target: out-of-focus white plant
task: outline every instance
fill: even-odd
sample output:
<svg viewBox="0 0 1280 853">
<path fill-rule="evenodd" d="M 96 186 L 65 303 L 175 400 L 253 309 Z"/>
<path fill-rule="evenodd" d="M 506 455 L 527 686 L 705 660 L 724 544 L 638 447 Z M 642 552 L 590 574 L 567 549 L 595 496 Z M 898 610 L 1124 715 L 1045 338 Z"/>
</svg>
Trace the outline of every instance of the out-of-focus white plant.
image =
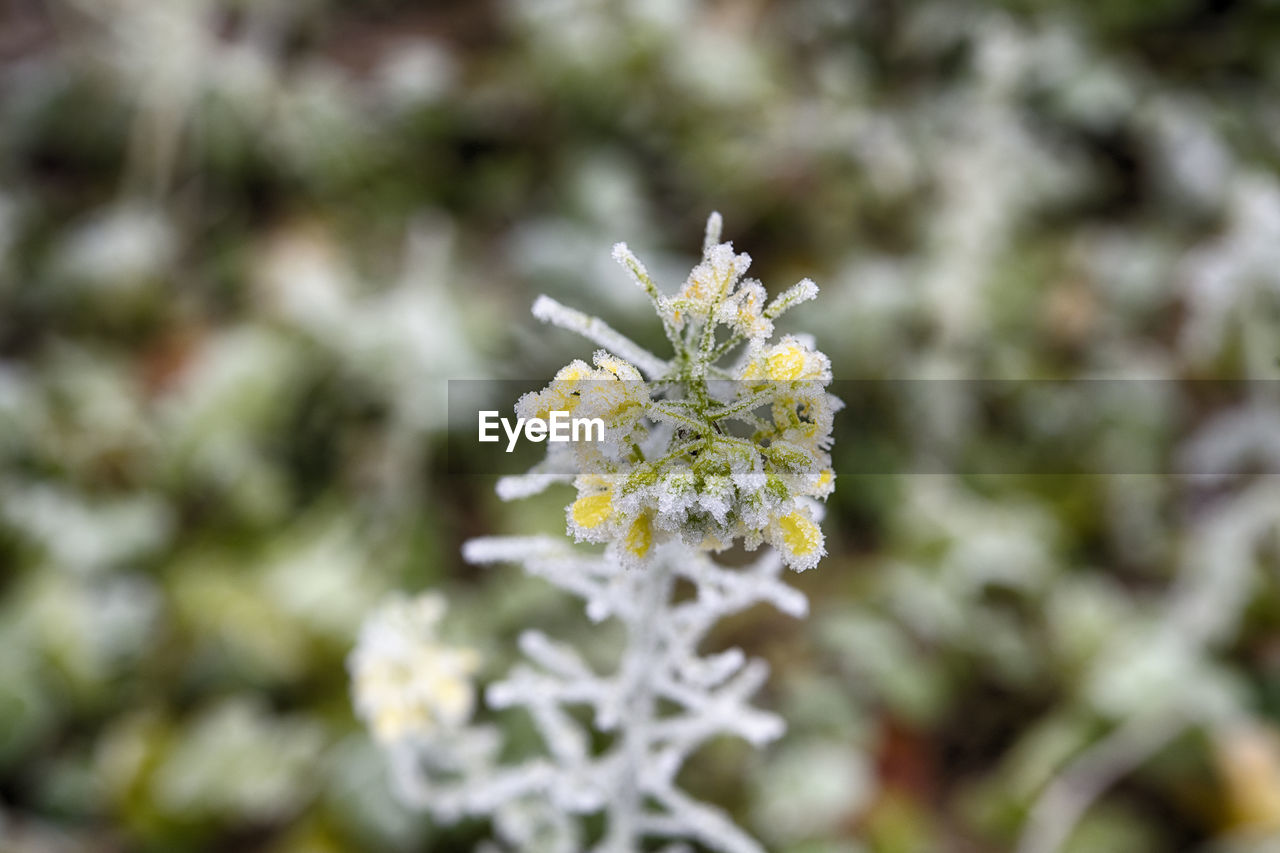
<svg viewBox="0 0 1280 853">
<path fill-rule="evenodd" d="M 458 276 L 452 222 L 441 214 L 424 214 L 411 221 L 404 238 L 401 264 L 391 286 L 374 289 L 360 276 L 341 245 L 319 226 L 293 225 L 279 229 L 263 242 L 255 266 L 256 294 L 264 309 L 277 321 L 335 359 L 344 378 L 378 396 L 388 407 L 387 423 L 379 440 L 370 447 L 362 468 L 384 507 L 406 506 L 413 500 L 416 480 L 423 468 L 424 434 L 442 429 L 448 409 L 446 377 L 483 376 L 483 360 L 464 334 L 472 315 L 450 296 L 445 282 Z"/>
<path fill-rule="evenodd" d="M 1274 550 L 1280 542 L 1280 490 L 1273 476 L 1247 477 L 1260 461 L 1274 473 L 1280 418 L 1265 383 L 1245 406 L 1210 420 L 1184 447 L 1183 464 L 1189 468 L 1187 482 L 1223 490 L 1224 482 L 1236 486 L 1200 512 L 1181 543 L 1178 575 L 1162 600 L 1154 601 L 1099 632 L 1102 640 L 1080 684 L 1083 702 L 1113 724 L 1106 735 L 1065 760 L 1037 795 L 1019 844 L 1020 853 L 1051 853 L 1062 848 L 1089 807 L 1117 780 L 1137 768 L 1187 730 L 1200 729 L 1229 751 L 1242 732 L 1254 726 L 1245 685 L 1217 658 L 1239 632 L 1259 570 L 1275 561 Z M 1228 777 L 1239 768 L 1227 767 Z"/>
<path fill-rule="evenodd" d="M 875 788 L 872 778 L 873 769 L 861 744 L 834 739 L 812 739 L 783 748 L 762 777 L 758 787 L 755 822 L 767 832 L 770 840 L 777 844 L 829 838 L 837 834 L 839 826 L 866 806 Z"/>
<path fill-rule="evenodd" d="M 71 232 L 55 254 L 56 272 L 82 285 L 84 290 L 101 289 L 115 299 L 156 281 L 169 270 L 177 251 L 177 241 L 173 222 L 160 209 L 136 203 L 120 203 L 95 213 Z"/>
<path fill-rule="evenodd" d="M 283 499 L 279 468 L 269 464 L 262 438 L 296 390 L 303 364 L 298 348 L 261 326 L 235 327 L 200 339 L 154 402 L 154 417 L 164 437 L 163 456 L 174 468 L 229 494 L 251 515 L 267 515 L 278 510 Z"/>
<path fill-rule="evenodd" d="M 1114 722 L 1109 734 L 1075 754 L 1043 788 L 1032 809 L 1018 849 L 1026 853 L 1047 853 L 1061 849 L 1088 808 L 1114 782 L 1139 766 L 1189 728 L 1200 728 L 1212 734 L 1234 731 L 1249 720 L 1243 688 L 1213 657 L 1236 633 L 1259 555 L 1280 530 L 1280 491 L 1266 479 L 1230 498 L 1192 527 L 1185 552 L 1181 572 L 1168 597 L 1143 620 L 1129 621 L 1103 644 L 1082 684 L 1087 703 Z"/>
<path fill-rule="evenodd" d="M 433 101 L 448 93 L 456 82 L 457 70 L 455 61 L 445 46 L 435 41 L 418 38 L 408 40 L 393 46 L 382 60 L 376 72 L 377 90 L 383 94 L 394 108 L 405 108 Z"/>
<path fill-rule="evenodd" d="M 184 154 L 201 148 L 190 141 L 207 133 L 216 142 L 228 126 L 251 137 L 276 157 L 315 177 L 325 173 L 370 135 L 372 125 L 414 106 L 436 102 L 451 93 L 455 85 L 454 60 L 443 43 L 404 40 L 385 56 L 370 81 L 324 56 L 309 54 L 300 59 L 289 55 L 288 34 L 315 7 L 274 1 L 244 4 L 230 0 L 184 0 L 159 5 L 140 0 L 63 0 L 92 26 L 84 27 L 77 44 L 93 71 L 108 77 L 129 96 L 135 115 L 131 129 L 127 188 L 162 195 L 170 188 Z M 238 25 L 228 28 L 225 22 L 234 16 Z"/>
<path fill-rule="evenodd" d="M 285 537 L 264 567 L 260 583 L 265 597 L 312 634 L 345 644 L 356 635 L 363 618 L 385 590 L 385 580 L 367 569 L 370 560 L 369 545 L 356 526 L 345 519 L 322 518 L 306 519 Z"/>
<path fill-rule="evenodd" d="M 77 688 L 88 692 L 105 687 L 125 666 L 137 659 L 152 639 L 160 611 L 160 595 L 151 580 L 137 574 L 110 574 L 87 581 L 58 572 L 48 571 L 24 583 L 12 609 L 4 614 L 5 619 L 14 625 L 14 635 L 6 639 L 39 654 L 42 662 L 60 672 Z"/>
<path fill-rule="evenodd" d="M 336 244 L 319 230 L 300 227 L 284 229 L 266 243 L 256 270 L 261 298 L 272 313 L 339 357 L 356 379 L 382 392 L 394 414 L 395 427 L 415 433 L 442 427 L 446 409 L 445 377 L 476 370 L 478 358 L 462 332 L 464 317 L 460 307 L 449 295 L 444 285 L 453 268 L 453 227 L 444 217 L 424 215 L 412 222 L 405 237 L 400 272 L 394 285 L 382 291 L 368 292 Z M 429 382 L 424 395 L 423 379 Z"/>
<path fill-rule="evenodd" d="M 1234 177 L 1227 198 L 1228 228 L 1219 238 L 1188 253 L 1181 267 L 1189 319 L 1184 327 L 1182 345 L 1185 356 L 1194 363 L 1202 363 L 1218 356 L 1234 331 L 1239 334 L 1247 375 L 1255 378 L 1276 376 L 1280 345 L 1275 332 L 1275 317 L 1280 309 L 1280 188 L 1272 176 L 1242 171 Z"/>
<path fill-rule="evenodd" d="M 43 549 L 53 567 L 80 574 L 92 574 L 157 551 L 169 541 L 172 523 L 167 506 L 153 496 L 140 495 L 107 502 L 89 503 L 80 496 L 47 484 L 23 484 L 15 480 L 0 486 L 0 526 L 8 526 Z"/>
<path fill-rule="evenodd" d="M 546 389 L 523 396 L 515 408 L 525 418 L 563 410 L 606 422 L 605 441 L 554 447 L 531 473 L 501 480 L 498 493 L 507 499 L 534 494 L 557 482 L 573 482 L 578 496 L 567 509 L 568 530 L 576 540 L 606 545 L 603 553 L 586 553 L 552 537 L 476 539 L 466 544 L 463 556 L 475 563 L 511 562 L 581 598 L 591 621 L 617 620 L 626 640 L 614 670 L 600 673 L 574 648 L 532 629 L 519 638 L 527 659 L 483 693 L 488 708 L 527 710 L 541 737 L 545 753 L 516 764 L 500 762 L 501 734 L 490 725 L 471 724 L 475 653 L 437 639 L 444 601 L 433 595 L 393 602 L 370 619 L 350 660 L 357 711 L 385 746 L 403 799 L 445 821 L 489 814 L 498 841 L 524 851 L 581 851 L 589 845 L 579 818 L 603 812 L 606 826 L 595 851 L 636 851 L 649 838 L 689 841 L 726 853 L 753 853 L 763 848 L 717 809 L 682 792 L 675 778 L 689 756 L 711 738 L 733 734 L 759 746 L 782 735 L 783 720 L 747 702 L 766 679 L 767 667 L 737 648 L 704 655 L 698 647 L 720 619 L 764 601 L 798 618 L 807 612 L 806 598 L 780 580 L 782 568 L 811 569 L 825 553 L 818 502 L 835 485 L 828 454 L 833 414 L 841 404 L 824 390 L 831 378 L 829 361 L 805 339 L 789 335 L 772 344 L 774 320 L 818 290 L 806 279 L 770 301 L 761 283 L 743 277 L 751 260 L 720 241 L 720 216 L 709 219 L 702 258 L 677 294 L 664 294 L 623 243 L 613 253 L 653 303 L 675 354 L 664 361 L 595 319 L 541 296 L 533 308 L 538 318 L 584 335 L 601 347 L 590 364 L 574 360 Z M 722 567 L 709 554 L 737 544 L 774 547 L 747 569 Z M 592 731 L 613 736 L 606 748 L 593 747 Z M 677 594 L 677 583 L 692 586 L 693 596 Z M 729 367 L 719 362 L 741 348 Z"/>
</svg>

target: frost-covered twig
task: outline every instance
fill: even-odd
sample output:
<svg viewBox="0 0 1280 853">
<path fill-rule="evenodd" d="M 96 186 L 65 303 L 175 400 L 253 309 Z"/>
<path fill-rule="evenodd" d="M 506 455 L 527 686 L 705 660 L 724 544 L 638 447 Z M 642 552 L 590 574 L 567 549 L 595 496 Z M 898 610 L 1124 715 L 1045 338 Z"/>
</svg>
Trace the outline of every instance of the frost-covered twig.
<svg viewBox="0 0 1280 853">
<path fill-rule="evenodd" d="M 540 320 L 581 335 L 591 341 L 617 354 L 621 358 L 634 364 L 650 378 L 662 378 L 670 368 L 667 363 L 615 330 L 603 321 L 567 307 L 544 294 L 536 300 L 532 309 L 534 316 Z"/>
</svg>

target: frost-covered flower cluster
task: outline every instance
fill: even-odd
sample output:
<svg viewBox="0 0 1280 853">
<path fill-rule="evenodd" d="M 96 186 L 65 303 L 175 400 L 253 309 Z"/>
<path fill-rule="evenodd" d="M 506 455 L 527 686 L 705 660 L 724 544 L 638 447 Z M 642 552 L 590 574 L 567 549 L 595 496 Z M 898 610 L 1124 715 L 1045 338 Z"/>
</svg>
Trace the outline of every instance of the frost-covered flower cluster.
<svg viewBox="0 0 1280 853">
<path fill-rule="evenodd" d="M 479 665 L 479 657 L 472 649 L 442 645 L 436 635 L 438 624 L 445 611 L 445 600 L 437 594 L 426 594 L 415 599 L 394 598 L 378 609 L 362 628 L 356 650 L 350 658 L 356 709 L 380 742 L 393 742 L 408 733 L 430 731 L 438 727 L 453 728 L 470 718 L 474 704 L 474 690 L 471 679 Z"/>
<path fill-rule="evenodd" d="M 787 309 L 817 294 L 807 279 L 770 302 L 761 283 L 743 278 L 750 259 L 719 240 L 720 217 L 711 215 L 702 258 L 676 295 L 664 295 L 624 244 L 613 253 L 650 296 L 675 352 L 669 361 L 650 354 L 601 322 L 541 297 L 533 309 L 539 318 L 579 332 L 604 348 L 561 369 L 550 386 L 519 399 L 517 413 L 529 419 L 562 410 L 605 421 L 607 440 L 550 445 L 549 456 L 527 475 L 503 479 L 498 492 L 505 498 L 529 496 L 556 482 L 572 483 L 578 493 L 567 509 L 569 531 L 578 542 L 605 544 L 604 553 L 590 553 L 553 538 L 484 538 L 467 543 L 463 555 L 473 563 L 512 562 L 582 599 L 591 622 L 616 621 L 625 640 L 606 671 L 572 646 L 530 629 L 519 638 L 527 660 L 483 692 L 489 710 L 525 709 L 541 737 L 544 753 L 517 763 L 503 762 L 503 742 L 495 726 L 471 721 L 477 658 L 470 650 L 445 646 L 436 637 L 444 601 L 435 595 L 392 602 L 371 617 L 350 660 L 356 708 L 387 751 L 400 796 L 444 821 L 489 815 L 497 841 L 519 851 L 637 851 L 650 839 L 696 843 L 724 853 L 756 853 L 763 848 L 718 809 L 682 792 L 676 778 L 690 755 L 712 738 L 731 734 L 758 746 L 782 735 L 783 720 L 748 703 L 767 676 L 767 666 L 736 648 L 705 654 L 700 648 L 720 619 L 764 602 L 798 618 L 808 612 L 806 599 L 779 579 L 784 567 L 811 569 L 824 553 L 819 503 L 834 487 L 829 451 L 833 415 L 841 403 L 826 392 L 831 364 L 808 340 L 790 335 L 772 343 L 773 323 Z M 739 541 L 753 549 L 766 541 L 775 547 L 745 569 L 722 568 L 709 554 Z M 598 813 L 606 818 L 602 837 L 593 840 L 581 819 Z M 677 594 L 677 584 L 692 585 L 696 595 Z M 730 366 L 719 363 L 741 347 Z"/>
<path fill-rule="evenodd" d="M 594 368 L 578 359 L 561 369 L 549 387 L 520 399 L 516 411 L 523 417 L 545 417 L 554 409 L 605 421 L 606 441 L 550 445 L 549 460 L 534 473 L 573 476 L 578 495 L 567 511 L 569 529 L 578 541 L 606 543 L 630 566 L 642 562 L 657 544 L 674 538 L 704 549 L 721 550 L 740 540 L 753 550 L 765 540 L 782 552 L 788 565 L 798 571 L 814 567 L 825 553 L 815 500 L 825 499 L 835 486 L 829 453 L 833 417 L 841 402 L 825 390 L 831 379 L 830 361 L 804 337 L 788 335 L 773 343 L 773 322 L 791 307 L 816 297 L 817 287 L 806 278 L 770 301 L 761 282 L 744 277 L 751 259 L 720 240 L 721 218 L 714 213 L 708 221 L 702 259 L 675 295 L 663 294 L 640 261 L 620 242 L 613 254 L 651 299 L 675 353 L 668 362 L 657 358 L 605 326 L 543 296 L 533 308 L 539 318 L 580 332 L 623 356 L 602 349 L 594 355 Z"/>
</svg>

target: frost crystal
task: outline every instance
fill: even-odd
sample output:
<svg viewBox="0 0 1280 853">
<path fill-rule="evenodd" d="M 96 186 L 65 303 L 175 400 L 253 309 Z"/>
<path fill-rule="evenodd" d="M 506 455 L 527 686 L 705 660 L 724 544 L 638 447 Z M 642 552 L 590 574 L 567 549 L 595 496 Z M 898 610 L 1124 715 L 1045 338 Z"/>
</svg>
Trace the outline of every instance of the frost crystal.
<svg viewBox="0 0 1280 853">
<path fill-rule="evenodd" d="M 538 631 L 526 631 L 518 641 L 526 660 L 483 692 L 489 710 L 524 709 L 541 735 L 543 754 L 514 764 L 500 761 L 502 738 L 493 726 L 473 722 L 470 679 L 479 664 L 469 651 L 444 647 L 434 637 L 444 604 L 434 597 L 391 603 L 368 622 L 351 660 L 357 710 L 387 749 L 399 792 L 407 802 L 445 821 L 489 815 L 496 839 L 513 850 L 618 853 L 641 850 L 647 839 L 695 843 L 723 853 L 755 853 L 764 849 L 717 807 L 695 801 L 675 781 L 688 757 L 709 739 L 731 734 L 759 746 L 782 735 L 784 722 L 748 702 L 767 677 L 767 666 L 736 648 L 704 655 L 698 648 L 720 619 L 764 602 L 798 618 L 808 612 L 806 599 L 780 579 L 783 568 L 810 569 L 825 555 L 820 503 L 835 487 L 829 454 L 833 416 L 841 403 L 827 392 L 831 362 L 802 337 L 787 336 L 771 344 L 775 319 L 818 292 L 807 278 L 769 303 L 762 283 L 744 277 L 751 259 L 720 240 L 720 216 L 708 220 L 702 260 L 674 296 L 664 294 L 624 243 L 613 254 L 650 298 L 675 353 L 669 361 L 652 354 L 600 321 L 541 296 L 534 305 L 535 317 L 585 336 L 603 349 L 563 367 L 548 387 L 518 400 L 516 414 L 529 419 L 561 410 L 606 423 L 605 441 L 548 444 L 548 457 L 525 476 L 503 478 L 497 489 L 503 499 L 527 497 L 558 483 L 572 483 L 577 495 L 566 508 L 567 529 L 576 541 L 603 544 L 604 553 L 584 551 L 553 537 L 476 539 L 465 544 L 464 557 L 474 563 L 510 562 L 582 599 L 591 621 L 617 620 L 626 640 L 614 664 L 601 673 L 573 648 Z M 740 542 L 752 550 L 767 541 L 773 547 L 746 569 L 721 567 L 710 554 Z M 602 838 L 588 840 L 580 819 L 596 813 L 605 816 Z M 692 586 L 696 595 L 675 595 L 680 581 Z M 732 366 L 719 365 L 737 349 Z"/>
</svg>

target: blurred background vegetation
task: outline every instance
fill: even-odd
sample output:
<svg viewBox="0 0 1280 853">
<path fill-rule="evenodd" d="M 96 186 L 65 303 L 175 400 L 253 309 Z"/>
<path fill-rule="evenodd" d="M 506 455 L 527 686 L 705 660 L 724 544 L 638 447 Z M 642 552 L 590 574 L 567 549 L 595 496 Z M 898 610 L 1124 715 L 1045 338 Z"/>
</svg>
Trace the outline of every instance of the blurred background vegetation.
<svg viewBox="0 0 1280 853">
<path fill-rule="evenodd" d="M 810 275 L 824 292 L 786 325 L 815 334 L 840 379 L 1143 377 L 1173 391 L 1115 402 L 1098 416 L 1030 405 L 1007 414 L 1034 432 L 1076 432 L 1093 471 L 1129 462 L 1164 475 L 993 477 L 901 472 L 841 478 L 825 525 L 831 557 L 798 582 L 815 604 L 805 624 L 762 610 L 725 625 L 718 638 L 771 660 L 768 704 L 791 721 L 789 736 L 761 755 L 736 742 L 714 743 L 686 772 L 686 787 L 727 808 L 771 849 L 802 852 L 1050 850 L 1060 835 L 1072 851 L 1277 850 L 1280 831 L 1280 487 L 1280 398 L 1263 383 L 1243 403 L 1205 400 L 1188 424 L 1176 392 L 1216 378 L 1280 379 L 1280 4 L 1263 0 L 985 0 L 441 0 L 8 0 L 0 5 L 0 849 L 7 851 L 469 851 L 484 827 L 437 828 L 393 803 L 380 759 L 352 717 L 343 662 L 361 619 L 388 591 L 444 587 L 457 604 L 452 630 L 484 649 L 496 672 L 525 625 L 586 632 L 571 602 L 515 572 L 463 567 L 457 549 L 472 534 L 561 529 L 562 502 L 497 503 L 490 479 L 443 472 L 446 379 L 543 377 L 585 349 L 567 335 L 535 327 L 527 308 L 540 291 L 598 314 L 656 348 L 660 329 L 608 254 L 624 238 L 671 290 L 684 279 L 711 209 L 772 292 Z M 942 383 L 901 418 L 935 458 L 1005 458 L 1023 451 L 976 416 L 958 383 Z M 880 448 L 837 445 L 837 470 L 868 470 Z M 1214 478 L 1178 475 L 1184 460 L 1213 460 Z"/>
</svg>

